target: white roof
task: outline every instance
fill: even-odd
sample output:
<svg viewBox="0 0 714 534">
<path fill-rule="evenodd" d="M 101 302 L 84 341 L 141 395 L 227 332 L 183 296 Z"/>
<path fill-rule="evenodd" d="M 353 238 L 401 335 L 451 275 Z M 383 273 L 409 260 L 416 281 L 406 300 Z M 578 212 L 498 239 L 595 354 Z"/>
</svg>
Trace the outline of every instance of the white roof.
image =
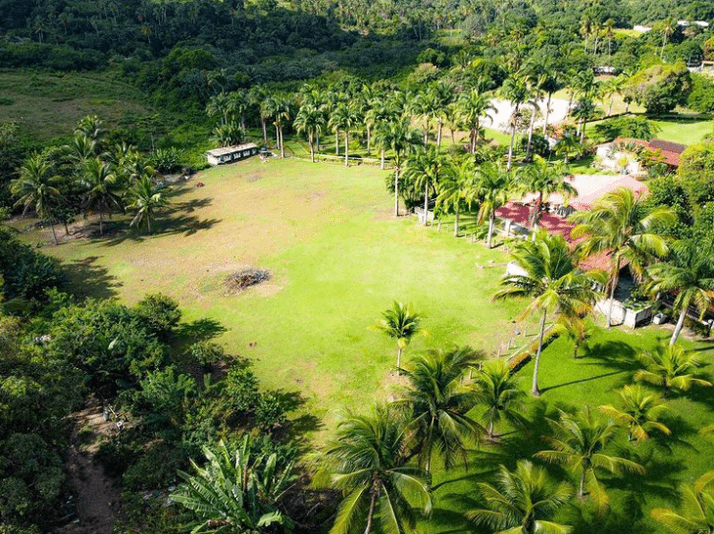
<svg viewBox="0 0 714 534">
<path fill-rule="evenodd" d="M 207 154 L 212 156 L 217 157 L 230 154 L 244 150 L 258 147 L 253 143 L 249 143 L 235 146 L 225 147 L 214 149 L 207 152 Z"/>
</svg>

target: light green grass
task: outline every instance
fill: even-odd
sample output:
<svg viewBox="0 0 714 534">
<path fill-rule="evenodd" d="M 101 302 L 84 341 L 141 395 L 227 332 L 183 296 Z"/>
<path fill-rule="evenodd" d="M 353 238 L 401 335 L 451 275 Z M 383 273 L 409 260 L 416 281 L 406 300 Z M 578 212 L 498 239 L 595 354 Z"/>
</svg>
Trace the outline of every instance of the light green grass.
<svg viewBox="0 0 714 534">
<path fill-rule="evenodd" d="M 119 81 L 116 73 L 38 73 L 13 70 L 0 72 L 0 98 L 11 103 L 0 107 L 3 121 L 16 121 L 22 133 L 40 140 L 58 136 L 66 136 L 71 134 L 79 119 L 90 114 L 95 114 L 101 117 L 107 125 L 114 126 L 126 115 L 145 115 L 150 113 L 148 106 L 142 104 L 143 98 L 138 90 Z"/>
<path fill-rule="evenodd" d="M 711 134 L 713 130 L 713 122 L 708 120 L 700 121 L 684 120 L 680 121 L 672 120 L 654 120 L 654 124 L 662 130 L 656 134 L 657 138 L 686 145 L 691 145 L 701 142 L 707 134 Z"/>
<path fill-rule="evenodd" d="M 454 239 L 451 229 L 422 228 L 410 216 L 394 220 L 391 199 L 385 190 L 386 171 L 364 166 L 345 168 L 338 164 L 314 164 L 292 160 L 272 160 L 264 165 L 257 158 L 234 165 L 212 169 L 193 178 L 206 184 L 201 188 L 186 187 L 173 199 L 180 210 L 169 219 L 155 223 L 159 233 L 149 238 L 135 232 L 94 240 L 81 240 L 43 249 L 74 266 L 76 285 L 102 296 L 112 294 L 132 304 L 149 291 L 161 291 L 179 300 L 188 320 L 206 317 L 221 322 L 228 330 L 219 340 L 233 354 L 251 358 L 263 386 L 301 392 L 307 401 L 306 411 L 321 418 L 330 429 L 336 410 L 344 406 L 362 408 L 391 394 L 396 346 L 391 340 L 369 328 L 395 300 L 413 303 L 416 309 L 429 315 L 423 324 L 429 335 L 415 339 L 406 354 L 426 348 L 468 343 L 477 348 L 493 349 L 501 338 L 516 305 L 493 305 L 488 301 L 501 274 L 506 256 L 500 249 L 491 251 L 467 238 Z M 275 278 L 268 284 L 237 295 L 227 295 L 223 280 L 231 273 L 247 265 L 271 269 Z M 25 235 L 27 241 L 49 240 L 47 232 Z"/>
</svg>

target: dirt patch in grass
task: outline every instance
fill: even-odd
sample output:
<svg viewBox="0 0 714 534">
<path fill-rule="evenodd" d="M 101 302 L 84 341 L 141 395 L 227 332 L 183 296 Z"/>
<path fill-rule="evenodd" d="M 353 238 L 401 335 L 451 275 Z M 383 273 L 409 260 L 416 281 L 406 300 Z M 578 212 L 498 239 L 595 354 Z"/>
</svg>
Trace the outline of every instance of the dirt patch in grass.
<svg viewBox="0 0 714 534">
<path fill-rule="evenodd" d="M 272 274 L 269 270 L 254 268 L 245 268 L 231 274 L 227 277 L 224 284 L 227 289 L 228 293 L 237 293 L 257 285 L 262 284 L 268 281 L 272 278 Z"/>
</svg>

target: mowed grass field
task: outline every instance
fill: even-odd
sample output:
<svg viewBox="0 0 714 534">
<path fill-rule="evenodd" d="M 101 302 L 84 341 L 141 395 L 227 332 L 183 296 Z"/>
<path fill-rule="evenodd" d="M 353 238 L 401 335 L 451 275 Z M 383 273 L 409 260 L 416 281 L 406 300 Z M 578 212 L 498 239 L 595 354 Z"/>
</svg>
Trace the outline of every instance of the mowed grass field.
<svg viewBox="0 0 714 534">
<path fill-rule="evenodd" d="M 33 138 L 41 140 L 58 136 L 70 136 L 79 119 L 90 114 L 99 115 L 107 125 L 115 125 L 126 115 L 141 116 L 150 113 L 149 107 L 141 103 L 144 98 L 137 89 L 118 80 L 116 75 L 99 73 L 33 73 L 14 70 L 0 71 L 0 120 L 17 122 L 21 132 Z"/>
<path fill-rule="evenodd" d="M 132 305 L 146 293 L 160 291 L 180 301 L 187 321 L 210 317 L 227 329 L 217 340 L 232 354 L 250 358 L 264 387 L 300 392 L 306 403 L 302 409 L 319 418 L 331 429 L 336 412 L 343 407 L 362 408 L 391 396 L 397 343 L 370 328 L 395 300 L 413 303 L 415 309 L 428 315 L 423 324 L 429 333 L 415 338 L 406 355 L 427 348 L 467 344 L 490 351 L 507 340 L 519 304 L 489 302 L 507 257 L 501 250 L 489 251 L 469 238 L 454 239 L 451 227 L 423 229 L 412 217 L 393 218 L 393 202 L 384 185 L 388 172 L 365 166 L 345 168 L 336 164 L 314 164 L 292 160 L 272 160 L 264 165 L 257 158 L 199 174 L 172 196 L 175 212 L 154 224 L 159 230 L 149 237 L 134 229 L 125 232 L 126 220 L 115 218 L 105 237 L 74 239 L 42 250 L 66 262 L 79 290 L 98 296 L 115 296 Z M 245 267 L 268 268 L 274 275 L 270 282 L 237 294 L 229 294 L 224 283 L 229 275 Z M 52 240 L 46 231 L 23 236 L 31 242 Z M 199 180 L 205 187 L 193 187 Z"/>
<path fill-rule="evenodd" d="M 489 251 L 468 237 L 453 238 L 451 226 L 423 228 L 411 217 L 393 218 L 392 200 L 384 188 L 388 172 L 374 167 L 275 160 L 263 164 L 254 159 L 205 171 L 171 192 L 173 211 L 156 220 L 154 236 L 127 227 L 127 216 L 113 218 L 104 237 L 71 237 L 58 246 L 43 246 L 43 251 L 64 260 L 76 289 L 97 297 L 115 297 L 131 305 L 151 290 L 165 293 L 180 301 L 187 323 L 209 318 L 226 329 L 215 338 L 233 355 L 250 358 L 263 387 L 298 394 L 304 402 L 292 416 L 306 423 L 300 427 L 317 445 L 328 439 L 343 407 L 365 413 L 375 401 L 390 400 L 401 385 L 393 373 L 396 343 L 370 328 L 395 299 L 411 303 L 428 317 L 423 321 L 428 334 L 414 339 L 404 359 L 426 349 L 469 344 L 492 355 L 512 338 L 524 302 L 490 302 L 491 297 L 509 256 L 501 248 Z M 513 468 L 518 459 L 527 458 L 546 446 L 540 436 L 548 430 L 543 416 L 558 417 L 555 410 L 617 403 L 616 391 L 632 380 L 634 353 L 668 338 L 668 329 L 653 326 L 635 331 L 597 329 L 579 359 L 573 360 L 571 343 L 558 338 L 544 351 L 541 369 L 542 398 L 529 406 L 532 433 L 524 436 L 504 427 L 500 446 L 484 444 L 469 455 L 469 470 L 464 464 L 447 473 L 437 466 L 434 474 L 435 512 L 419 525 L 424 533 L 479 531 L 464 520 L 463 511 L 476 506 L 477 483 L 492 479 L 500 464 Z M 622 439 L 614 448 L 647 466 L 647 476 L 603 476 L 611 492 L 612 510 L 602 516 L 568 505 L 558 519 L 575 526 L 576 534 L 665 532 L 649 518 L 649 509 L 677 505 L 679 482 L 690 482 L 713 466 L 714 445 L 697 434 L 698 428 L 714 420 L 714 392 L 709 388 L 673 395 L 665 422 L 673 429 L 673 438 L 631 447 Z M 237 294 L 229 292 L 224 283 L 229 274 L 247 266 L 270 269 L 272 281 Z M 700 351 L 706 375 L 711 376 L 712 344 L 683 341 Z M 21 234 L 30 243 L 52 241 L 46 229 Z M 529 391 L 532 369 L 531 363 L 518 374 L 522 388 Z M 529 336 L 535 335 L 535 327 L 528 325 Z M 552 473 L 569 474 L 551 466 Z"/>
</svg>

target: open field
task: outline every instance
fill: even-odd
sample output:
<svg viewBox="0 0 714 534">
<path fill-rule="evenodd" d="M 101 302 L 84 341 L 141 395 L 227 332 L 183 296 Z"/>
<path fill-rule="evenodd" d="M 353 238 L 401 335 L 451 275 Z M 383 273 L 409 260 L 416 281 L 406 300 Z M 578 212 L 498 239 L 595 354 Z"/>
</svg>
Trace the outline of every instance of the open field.
<svg viewBox="0 0 714 534">
<path fill-rule="evenodd" d="M 109 125 L 116 125 L 120 119 L 128 115 L 140 116 L 150 113 L 149 108 L 141 103 L 143 98 L 138 90 L 117 80 L 116 75 L 107 75 L 100 73 L 32 73 L 14 70 L 0 72 L 0 115 L 4 121 L 17 121 L 21 132 L 40 140 L 58 136 L 70 136 L 78 120 L 89 114 L 97 114 Z"/>
<path fill-rule="evenodd" d="M 523 302 L 489 302 L 507 257 L 501 249 L 491 251 L 467 238 L 454 239 L 450 226 L 422 228 L 412 217 L 393 218 L 391 200 L 383 185 L 388 173 L 375 167 L 309 163 L 293 160 L 272 160 L 266 165 L 255 159 L 209 170 L 173 190 L 173 212 L 156 222 L 156 235 L 148 237 L 127 227 L 126 216 L 113 219 L 104 237 L 71 238 L 59 246 L 42 249 L 66 262 L 77 289 L 98 297 L 115 297 L 132 304 L 149 291 L 161 291 L 180 301 L 187 322 L 207 318 L 226 328 L 217 339 L 230 353 L 250 358 L 264 387 L 299 393 L 305 403 L 295 413 L 308 422 L 300 428 L 319 443 L 328 437 L 342 406 L 364 411 L 375 401 L 390 399 L 399 382 L 391 371 L 395 362 L 395 343 L 369 328 L 395 299 L 413 303 L 417 310 L 425 312 L 428 335 L 415 338 L 405 356 L 426 349 L 467 343 L 492 354 L 512 337 Z M 561 519 L 576 526 L 575 534 L 662 532 L 640 511 L 676 503 L 676 483 L 691 480 L 709 468 L 714 446 L 696 435 L 697 428 L 713 419 L 714 397 L 711 390 L 695 390 L 685 395 L 673 395 L 666 420 L 676 435 L 669 441 L 644 444 L 633 449 L 650 471 L 643 477 L 605 477 L 613 498 L 612 513 L 601 516 L 576 517 L 576 507 L 567 507 Z M 598 329 L 579 359 L 573 360 L 571 344 L 560 338 L 545 349 L 541 371 L 542 398 L 530 407 L 534 414 L 540 405 L 551 417 L 556 406 L 602 405 L 616 402 L 615 390 L 631 380 L 634 350 L 651 347 L 670 332 L 659 326 L 635 331 Z M 436 511 L 422 526 L 427 533 L 459 532 L 466 526 L 461 512 L 469 507 L 478 481 L 489 479 L 500 462 L 512 468 L 518 458 L 527 458 L 544 445 L 538 437 L 546 425 L 536 416 L 530 437 L 508 432 L 499 447 L 485 445 L 470 456 L 471 470 L 435 471 Z M 271 269 L 273 280 L 239 294 L 229 294 L 223 283 L 228 275 L 247 265 Z M 25 232 L 22 237 L 29 242 L 50 242 L 48 231 Z M 519 372 L 522 388 L 530 388 L 531 363 Z M 699 344 L 703 361 L 712 363 L 711 344 Z"/>
<path fill-rule="evenodd" d="M 447 226 L 441 233 L 416 225 L 413 218 L 393 219 L 391 199 L 384 187 L 386 172 L 373 168 L 274 160 L 265 165 L 256 159 L 204 172 L 173 198 L 179 210 L 168 219 L 158 222 L 159 234 L 149 237 L 134 232 L 78 241 L 43 249 L 70 264 L 79 288 L 99 296 L 116 296 L 132 304 L 149 291 L 161 291 L 179 300 L 189 320 L 208 317 L 228 328 L 219 340 L 233 353 L 254 359 L 256 372 L 266 387 L 303 392 L 307 410 L 331 426 L 335 410 L 343 406 L 361 407 L 389 395 L 396 350 L 394 342 L 369 328 L 396 299 L 411 303 L 429 316 L 425 323 L 429 336 L 416 338 L 408 351 L 467 343 L 477 348 L 494 348 L 508 327 L 516 305 L 488 303 L 503 267 L 488 267 L 506 261 L 503 251 L 489 251 L 467 238 L 455 239 Z M 269 268 L 275 275 L 270 283 L 238 295 L 227 295 L 223 282 L 229 274 L 245 266 Z M 41 238 L 35 233 L 25 236 L 31 243 Z M 206 187 L 189 187 L 200 179 Z"/>
</svg>

